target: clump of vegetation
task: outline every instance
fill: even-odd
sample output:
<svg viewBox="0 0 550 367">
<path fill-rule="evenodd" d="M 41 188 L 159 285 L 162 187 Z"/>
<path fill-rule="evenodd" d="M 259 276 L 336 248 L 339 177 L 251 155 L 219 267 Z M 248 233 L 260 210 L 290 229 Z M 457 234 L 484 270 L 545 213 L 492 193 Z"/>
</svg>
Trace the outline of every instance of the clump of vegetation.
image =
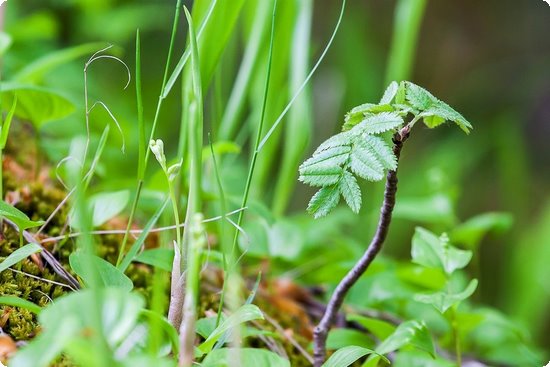
<svg viewBox="0 0 550 367">
<path fill-rule="evenodd" d="M 518 315 L 540 314 L 543 309 L 524 302 L 509 303 L 512 317 L 485 304 L 496 304 L 480 246 L 488 235 L 510 230 L 513 222 L 509 213 L 488 212 L 461 221 L 460 214 L 474 211 L 459 204 L 462 185 L 470 198 L 483 197 L 473 179 L 463 183 L 490 148 L 503 158 L 514 137 L 504 128 L 490 135 L 480 123 L 470 139 L 458 138 L 453 129 L 424 132 L 450 122 L 469 134 L 473 127 L 460 113 L 412 81 L 415 44 L 427 1 L 398 1 L 386 75 L 389 84 L 379 102 L 362 104 L 347 112 L 340 130 L 318 146 L 309 159 L 304 161 L 311 139 L 326 135 L 345 107 L 380 93 L 374 52 L 387 46 L 367 43 L 351 25 L 372 24 L 362 16 L 350 16 L 344 0 L 338 12 L 315 12 L 312 0 L 195 0 L 191 12 L 177 0 L 168 43 L 160 44 L 157 32 L 166 22 L 151 22 L 151 13 L 163 19 L 170 15 L 157 4 L 126 4 L 110 14 L 118 0 L 82 3 L 79 21 L 61 28 L 64 37 L 89 37 L 92 33 L 121 44 L 88 43 L 38 56 L 42 48 L 27 55 L 26 40 L 49 38 L 56 27 L 43 32 L 35 29 L 54 24 L 58 3 L 36 17 L 0 30 L 1 81 L 0 86 L 0 200 L 0 339 L 10 347 L 0 351 L 0 360 L 12 367 L 86 366 L 233 367 L 356 367 L 451 367 L 471 365 L 542 366 L 544 357 L 526 327 L 512 320 Z M 311 64 L 311 50 L 317 50 L 313 22 L 336 16 L 332 33 Z M 299 182 L 318 189 L 306 206 Z M 0 19 L 7 3 L 14 14 L 26 11 L 28 4 L 7 2 L 0 9 Z M 329 53 L 344 49 L 354 56 L 325 58 Z M 336 73 L 320 67 L 326 61 L 339 64 Z M 548 237 L 544 225 L 533 242 Z M 317 72 L 325 74 L 317 83 L 310 83 Z M 66 19 L 70 5 L 61 9 L 61 19 Z M 345 76 L 346 88 L 339 87 L 339 76 Z M 528 272 L 517 272 L 518 278 L 529 279 Z M 167 53 L 163 64 L 158 63 L 160 52 Z M 187 43 L 180 49 L 183 28 Z M 136 50 L 131 58 L 121 50 Z M 122 81 L 125 92 L 113 87 Z M 150 98 L 159 86 L 157 101 Z M 438 86 L 455 84 L 443 79 Z M 521 294 L 534 295 L 524 286 Z M 492 142 L 480 143 L 489 134 Z M 343 200 L 351 210 L 338 205 Z"/>
</svg>

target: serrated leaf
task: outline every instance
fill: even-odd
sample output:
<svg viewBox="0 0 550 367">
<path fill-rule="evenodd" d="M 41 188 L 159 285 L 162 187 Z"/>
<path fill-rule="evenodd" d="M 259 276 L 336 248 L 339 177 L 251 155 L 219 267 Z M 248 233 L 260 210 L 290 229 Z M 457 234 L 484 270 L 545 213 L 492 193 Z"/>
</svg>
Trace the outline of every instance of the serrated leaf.
<svg viewBox="0 0 550 367">
<path fill-rule="evenodd" d="M 468 121 L 459 113 L 447 104 L 444 102 L 438 100 L 435 104 L 420 114 L 420 116 L 423 116 L 423 120 L 426 126 L 430 128 L 433 128 L 441 124 L 446 121 L 451 121 L 458 125 L 464 132 L 469 133 L 472 128 L 473 128 L 469 121 Z"/>
<path fill-rule="evenodd" d="M 355 145 L 351 153 L 350 158 L 350 167 L 353 172 L 357 175 L 367 180 L 372 181 L 380 181 L 383 177 L 384 171 L 382 165 L 378 161 L 375 155 L 368 149 L 363 148 L 360 143 Z"/>
<path fill-rule="evenodd" d="M 385 91 L 382 98 L 381 99 L 380 104 L 387 104 L 391 103 L 394 98 L 397 94 L 399 87 L 397 82 L 393 81 L 392 81 Z"/>
<path fill-rule="evenodd" d="M 352 134 L 348 131 L 346 131 L 333 136 L 326 140 L 315 150 L 314 155 L 324 150 L 331 148 L 350 145 L 351 143 Z"/>
<path fill-rule="evenodd" d="M 307 211 L 312 214 L 313 214 L 315 219 L 326 216 L 332 209 L 338 205 L 340 198 L 340 191 L 337 185 L 322 187 L 311 199 L 308 205 Z"/>
<path fill-rule="evenodd" d="M 397 167 L 397 160 L 392 150 L 384 141 L 384 140 L 378 137 L 370 135 L 365 135 L 360 141 L 362 146 L 366 149 L 370 150 L 373 155 L 374 155 L 384 168 L 391 170 L 395 170 Z"/>
<path fill-rule="evenodd" d="M 339 167 L 319 165 L 305 169 L 300 172 L 299 180 L 304 183 L 313 186 L 321 187 L 336 184 L 339 180 L 342 174 L 343 169 Z"/>
<path fill-rule="evenodd" d="M 346 367 L 351 365 L 360 358 L 370 354 L 376 353 L 370 349 L 357 346 L 348 346 L 337 350 L 321 367 Z"/>
<path fill-rule="evenodd" d="M 358 213 L 361 207 L 361 193 L 360 188 L 355 177 L 349 171 L 345 171 L 343 175 L 339 185 L 340 191 L 346 202 L 351 209 L 354 213 Z"/>
<path fill-rule="evenodd" d="M 404 81 L 403 81 L 399 83 L 398 89 L 396 93 L 395 100 L 395 104 L 399 105 L 400 104 L 404 104 L 406 100 L 406 85 Z"/>
<path fill-rule="evenodd" d="M 403 119 L 395 112 L 383 112 L 376 114 L 367 116 L 361 123 L 354 128 L 360 131 L 365 134 L 377 134 L 385 132 L 396 128 L 400 126 L 404 123 Z"/>
<path fill-rule="evenodd" d="M 343 131 L 348 131 L 361 122 L 368 116 L 375 115 L 384 112 L 392 112 L 396 109 L 392 105 L 388 103 L 375 104 L 367 103 L 356 107 L 346 114 L 345 121 L 342 128 Z"/>
<path fill-rule="evenodd" d="M 318 153 L 316 153 L 310 158 L 303 163 L 300 167 L 300 172 L 307 172 L 307 171 L 321 166 L 326 167 L 339 167 L 348 159 L 351 148 L 350 146 L 338 146 L 326 149 Z"/>
<path fill-rule="evenodd" d="M 425 89 L 413 83 L 409 82 L 405 82 L 406 90 L 406 100 L 416 109 L 422 111 L 426 110 L 438 101 L 432 94 Z"/>
<path fill-rule="evenodd" d="M 435 350 L 431 336 L 424 323 L 414 320 L 410 320 L 399 325 L 393 334 L 386 339 L 376 348 L 376 352 L 383 355 L 393 352 L 405 346 L 410 345 L 426 352 L 435 357 Z"/>
<path fill-rule="evenodd" d="M 430 294 L 415 294 L 414 299 L 418 302 L 429 304 L 436 308 L 439 312 L 443 314 L 451 307 L 466 299 L 472 295 L 475 291 L 477 287 L 478 283 L 477 279 L 473 279 L 463 291 L 458 293 L 438 292 Z"/>
</svg>

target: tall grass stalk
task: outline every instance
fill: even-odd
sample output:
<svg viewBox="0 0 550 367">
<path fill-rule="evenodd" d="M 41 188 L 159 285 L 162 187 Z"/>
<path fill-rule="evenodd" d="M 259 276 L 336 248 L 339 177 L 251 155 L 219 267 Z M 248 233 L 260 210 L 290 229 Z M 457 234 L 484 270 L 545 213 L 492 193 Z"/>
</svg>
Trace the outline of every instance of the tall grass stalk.
<svg viewBox="0 0 550 367">
<path fill-rule="evenodd" d="M 276 215 L 282 215 L 287 207 L 296 181 L 289 178 L 297 176 L 298 167 L 307 148 L 312 130 L 311 94 L 306 89 L 300 100 L 290 111 L 288 121 L 285 127 L 285 134 L 283 156 L 280 172 L 276 183 L 273 204 L 273 210 Z M 290 95 L 294 95 L 298 90 L 302 81 L 307 75 L 310 45 L 313 4 L 312 0 L 299 0 L 297 18 L 293 32 L 290 62 Z"/>
<path fill-rule="evenodd" d="M 297 99 L 301 94 L 323 60 L 331 46 L 335 38 L 341 24 L 345 10 L 346 4 L 346 0 L 343 0 L 341 10 L 337 22 L 330 38 L 326 46 L 321 55 L 308 75 L 291 99 L 285 107 L 279 116 L 275 121 L 269 130 L 263 138 L 256 149 L 259 153 L 280 124 L 285 116 Z"/>
<path fill-rule="evenodd" d="M 4 197 L 3 190 L 3 151 L 6 145 L 10 127 L 17 105 L 17 97 L 15 94 L 12 106 L 7 114 L 5 120 L 3 120 L 0 112 L 0 198 L 2 201 Z"/>
<path fill-rule="evenodd" d="M 260 0 L 257 5 L 249 39 L 247 43 L 242 61 L 235 81 L 220 125 L 219 136 L 220 140 L 229 140 L 234 138 L 239 124 L 239 118 L 242 111 L 247 100 L 247 94 L 254 70 L 258 66 L 260 51 L 268 29 L 270 12 L 270 6 L 271 1 Z"/>
<path fill-rule="evenodd" d="M 185 224 L 186 224 L 184 246 L 181 251 L 182 269 L 186 268 L 185 280 L 185 299 L 182 310 L 183 318 L 180 329 L 180 353 L 179 364 L 183 367 L 191 366 L 193 362 L 195 334 L 195 324 L 197 316 L 197 304 L 199 296 L 199 285 L 201 257 L 202 248 L 205 247 L 204 230 L 202 226 L 202 216 L 200 212 L 202 204 L 201 199 L 202 164 L 203 112 L 203 102 L 201 73 L 198 46 L 192 18 L 188 10 L 184 8 L 185 13 L 188 23 L 191 54 L 192 95 L 189 109 L 191 118 L 188 122 L 189 154 L 191 162 L 190 175 L 190 183 Z M 186 267 L 183 262 L 185 255 L 187 256 Z"/>
<path fill-rule="evenodd" d="M 418 36 L 426 6 L 428 0 L 399 0 L 395 10 L 393 35 L 386 74 L 385 86 L 394 80 L 403 80 L 410 79 L 411 71 L 414 63 L 415 53 Z"/>
<path fill-rule="evenodd" d="M 272 61 L 273 61 L 273 48 L 275 32 L 275 21 L 277 6 L 277 0 L 275 0 L 273 5 L 271 29 L 269 49 L 268 53 L 267 70 L 262 104 L 258 128 L 254 146 L 253 154 L 251 160 L 248 173 L 244 191 L 241 204 L 241 209 L 247 206 L 252 180 L 259 152 L 259 145 L 262 134 L 267 103 L 270 82 Z M 240 233 L 239 228 L 241 227 L 244 215 L 244 212 L 240 212 L 236 224 L 237 229 L 236 229 L 231 250 L 231 255 L 235 252 L 237 247 L 238 239 Z"/>
<path fill-rule="evenodd" d="M 172 55 L 176 37 L 180 15 L 182 0 L 177 0 L 170 41 L 161 88 L 150 133 L 150 138 L 146 141 L 144 137 L 143 107 L 141 93 L 141 53 L 139 41 L 139 31 L 136 37 L 136 94 L 138 114 L 138 122 L 139 136 L 138 147 L 140 153 L 139 158 L 137 179 L 138 179 L 136 190 L 132 204 L 132 208 L 128 220 L 127 228 L 120 247 L 116 265 L 119 265 L 124 253 L 129 236 L 129 233 L 133 222 L 142 188 L 146 169 L 150 153 L 146 147 L 148 143 L 155 135 L 156 129 L 161 108 L 164 100 L 163 93 L 168 77 Z"/>
</svg>

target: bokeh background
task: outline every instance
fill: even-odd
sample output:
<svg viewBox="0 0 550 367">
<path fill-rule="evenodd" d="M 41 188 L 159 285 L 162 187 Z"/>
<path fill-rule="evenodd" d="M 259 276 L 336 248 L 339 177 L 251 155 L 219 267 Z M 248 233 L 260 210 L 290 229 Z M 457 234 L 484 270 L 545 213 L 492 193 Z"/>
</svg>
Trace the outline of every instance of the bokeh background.
<svg viewBox="0 0 550 367">
<path fill-rule="evenodd" d="M 350 0 L 335 41 L 302 97 L 298 100 L 261 161 L 253 192 L 257 202 L 277 216 L 302 216 L 312 191 L 296 181 L 295 165 L 283 166 L 283 157 L 290 144 L 296 147 L 300 161 L 320 142 L 339 129 L 344 113 L 357 104 L 378 100 L 390 79 L 407 79 L 424 86 L 463 114 L 475 127 L 469 137 L 451 126 L 433 131 L 418 127 L 403 154 L 396 218 L 385 253 L 408 260 L 413 226 L 421 224 L 438 231 L 450 231 L 473 217 L 477 218 L 468 225 L 487 228 L 489 233 L 474 244 L 478 259 L 471 270 L 482 282 L 474 301 L 494 306 L 526 326 L 539 346 L 550 348 L 550 190 L 550 6 L 541 0 L 428 1 Z M 146 122 L 152 121 L 162 79 L 175 1 L 73 0 L 10 0 L 2 6 L 2 30 L 11 37 L 11 47 L 2 57 L 2 80 L 8 80 L 32 61 L 55 50 L 91 42 L 114 44 L 112 51 L 134 70 L 135 32 L 139 27 L 142 39 L 143 88 Z M 228 190 L 238 196 L 244 180 L 251 120 L 255 121 L 265 73 L 264 68 L 269 32 L 270 7 L 267 0 L 246 0 L 210 79 L 204 82 L 208 87 L 206 110 L 208 128 L 215 140 L 235 141 L 244 148 L 222 162 Z M 300 7 L 290 0 L 281 0 L 277 17 L 272 84 L 266 121 L 272 123 L 284 107 L 296 85 L 319 57 L 333 30 L 342 4 L 337 1 L 311 0 L 310 37 L 306 29 L 300 38 L 291 35 Z M 126 156 L 119 153 L 120 139 L 113 134 L 96 189 L 134 188 L 137 151 L 136 112 L 133 84 L 124 91 L 126 71 L 117 63 L 99 62 L 90 70 L 90 95 L 107 103 L 122 125 L 128 144 Z M 77 106 L 76 112 L 61 120 L 48 122 L 40 127 L 41 146 L 54 163 L 67 154 L 71 137 L 83 133 L 83 67 L 86 56 L 47 72 L 38 83 L 60 91 Z M 222 120 L 248 45 L 257 31 L 262 39 L 233 132 L 228 133 Z M 344 213 L 343 235 L 364 243 L 372 232 L 381 193 L 381 185 L 365 185 L 364 209 L 357 218 Z M 180 119 L 180 85 L 166 100 L 161 113 L 158 137 L 175 153 Z M 99 111 L 92 116 L 94 131 L 99 134 L 109 116 Z M 185 44 L 185 23 L 182 18 L 174 59 L 179 58 Z M 407 27 L 405 19 L 409 11 L 417 11 L 418 27 Z M 151 187 L 155 187 L 155 169 L 150 167 Z M 257 21 L 262 13 L 266 22 Z"/>
</svg>

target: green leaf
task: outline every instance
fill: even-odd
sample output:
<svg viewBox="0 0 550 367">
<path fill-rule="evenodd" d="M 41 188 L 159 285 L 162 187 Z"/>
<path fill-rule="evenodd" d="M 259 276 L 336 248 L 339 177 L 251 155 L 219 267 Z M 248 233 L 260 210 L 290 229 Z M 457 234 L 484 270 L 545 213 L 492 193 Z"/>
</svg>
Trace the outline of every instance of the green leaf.
<svg viewBox="0 0 550 367">
<path fill-rule="evenodd" d="M 5 120 L 0 127 L 0 150 L 4 149 L 6 145 L 10 127 L 15 111 L 17 104 L 17 96 L 14 97 L 12 106 L 7 115 Z M 1 122 L 1 118 L 0 116 L 0 120 Z"/>
<path fill-rule="evenodd" d="M 364 149 L 368 149 L 372 153 L 383 168 L 390 170 L 395 170 L 397 167 L 397 160 L 391 148 L 384 141 L 384 140 L 378 137 L 370 135 L 365 135 L 362 139 L 358 140 L 359 145 Z"/>
<path fill-rule="evenodd" d="M 379 319 L 357 315 L 349 315 L 348 320 L 357 322 L 364 327 L 373 335 L 378 339 L 383 340 L 389 337 L 396 329 L 394 325 L 388 322 Z"/>
<path fill-rule="evenodd" d="M 8 219 L 15 223 L 18 227 L 18 228 L 22 230 L 30 228 L 39 226 L 43 224 L 43 221 L 31 221 L 27 215 L 16 208 L 8 204 L 2 200 L 0 200 L 0 216 Z"/>
<path fill-rule="evenodd" d="M 353 128 L 359 130 L 365 134 L 377 134 L 385 132 L 399 127 L 404 124 L 403 119 L 397 113 L 393 112 L 383 112 L 381 113 L 367 116 L 360 124 Z"/>
<path fill-rule="evenodd" d="M 384 170 L 382 165 L 371 151 L 369 146 L 365 145 L 364 140 L 358 137 L 355 142 L 354 147 L 350 156 L 350 168 L 355 174 L 369 181 L 380 181 L 384 176 Z"/>
<path fill-rule="evenodd" d="M 390 104 L 393 100 L 397 94 L 399 87 L 398 83 L 394 81 L 392 81 L 385 91 L 383 96 L 380 102 L 381 106 L 383 104 Z"/>
<path fill-rule="evenodd" d="M 356 179 L 349 171 L 345 171 L 339 184 L 340 192 L 348 205 L 354 213 L 358 213 L 361 207 L 361 191 Z"/>
<path fill-rule="evenodd" d="M 410 346 L 422 350 L 435 357 L 435 350 L 431 336 L 424 323 L 414 320 L 410 320 L 399 325 L 393 334 L 386 339 L 376 348 L 376 352 L 383 355 L 393 352 L 405 346 Z"/>
<path fill-rule="evenodd" d="M 38 315 L 42 311 L 41 307 L 25 299 L 20 298 L 15 296 L 0 296 L 0 305 L 6 305 L 15 307 L 19 307 L 27 310 L 33 313 Z"/>
<path fill-rule="evenodd" d="M 102 193 L 92 196 L 89 201 L 93 215 L 93 226 L 98 227 L 122 212 L 129 202 L 130 194 L 128 190 L 121 190 L 121 191 Z"/>
<path fill-rule="evenodd" d="M 123 272 L 107 261 L 99 257 L 86 254 L 80 251 L 71 254 L 69 260 L 71 267 L 76 274 L 83 279 L 85 284 L 89 283 L 92 274 L 87 274 L 85 269 L 84 262 L 92 263 L 99 275 L 101 280 L 101 284 L 106 287 L 115 287 L 119 289 L 123 292 L 130 292 L 133 287 L 133 283 Z"/>
<path fill-rule="evenodd" d="M 307 210 L 309 213 L 314 215 L 314 218 L 320 218 L 325 216 L 333 209 L 338 205 L 340 198 L 340 188 L 336 185 L 322 187 L 311 199 L 308 205 Z"/>
<path fill-rule="evenodd" d="M 351 146 L 338 146 L 336 147 L 331 147 L 316 153 L 302 164 L 299 169 L 301 174 L 304 174 L 311 171 L 320 170 L 324 168 L 337 168 L 341 166 L 348 158 L 351 151 Z"/>
<path fill-rule="evenodd" d="M 76 344 L 94 351 L 95 356 L 102 352 L 96 349 L 98 345 L 106 344 L 113 348 L 128 337 L 128 335 L 135 326 L 139 315 L 145 303 L 142 297 L 133 293 L 120 292 L 120 288 L 108 288 L 104 289 L 85 289 L 78 292 L 70 293 L 61 297 L 43 309 L 38 318 L 44 331 L 22 348 L 10 362 L 10 367 L 46 367 L 65 350 L 70 350 L 69 346 Z M 84 339 L 83 335 L 88 335 Z"/>
<path fill-rule="evenodd" d="M 469 133 L 473 126 L 459 113 L 447 104 L 441 101 L 435 97 L 429 92 L 423 88 L 410 82 L 406 82 L 406 99 L 413 107 L 421 112 L 417 117 L 422 117 L 426 126 L 430 128 L 436 127 L 446 121 L 450 121 L 456 123 L 464 132 Z"/>
<path fill-rule="evenodd" d="M 137 240 L 135 240 L 128 252 L 120 263 L 117 267 L 124 273 L 132 261 L 133 261 L 148 235 L 150 231 L 156 223 L 162 214 L 166 206 L 170 200 L 168 196 L 146 224 Z M 170 263 L 170 271 L 172 267 Z"/>
<path fill-rule="evenodd" d="M 425 89 L 417 85 L 410 82 L 405 82 L 406 90 L 406 99 L 411 106 L 416 109 L 420 111 L 426 110 L 439 100 L 432 95 L 432 94 Z"/>
<path fill-rule="evenodd" d="M 145 250 L 135 258 L 135 261 L 150 265 L 166 271 L 171 271 L 173 262 L 174 253 L 174 249 L 160 248 L 154 248 L 156 249 Z"/>
<path fill-rule="evenodd" d="M 414 262 L 423 266 L 442 269 L 448 274 L 452 274 L 455 270 L 463 268 L 469 263 L 472 257 L 472 251 L 461 250 L 454 247 L 424 228 L 417 227 L 413 236 L 411 254 Z"/>
<path fill-rule="evenodd" d="M 396 93 L 395 100 L 395 104 L 400 105 L 405 104 L 406 98 L 406 85 L 404 81 L 403 81 L 399 83 L 398 89 Z"/>
<path fill-rule="evenodd" d="M 374 348 L 374 342 L 372 338 L 367 334 L 365 332 L 354 329 L 342 328 L 334 328 L 329 331 L 326 343 L 326 348 L 330 350 L 337 350 L 345 347 L 351 345 L 368 348 Z"/>
<path fill-rule="evenodd" d="M 248 348 L 220 348 L 209 353 L 201 364 L 202 367 L 229 367 L 233 366 L 235 362 L 235 358 L 237 358 L 241 367 L 290 367 L 289 361 L 270 351 L 264 349 Z"/>
<path fill-rule="evenodd" d="M 55 68 L 84 56 L 91 54 L 106 47 L 108 44 L 101 42 L 97 42 L 93 43 L 89 43 L 51 52 L 43 56 L 28 64 L 13 77 L 13 79 L 22 82 L 30 82 L 34 83 L 39 82 L 46 73 Z"/>
<path fill-rule="evenodd" d="M 0 272 L 1 272 L 7 269 L 20 261 L 25 259 L 29 256 L 38 252 L 42 251 L 42 247 L 35 243 L 29 243 L 11 253 L 9 256 L 0 263 Z"/>
<path fill-rule="evenodd" d="M 484 213 L 473 217 L 461 224 L 455 227 L 450 233 L 450 237 L 453 242 L 462 244 L 473 249 L 477 248 L 486 235 L 491 232 L 503 232 L 509 229 L 513 223 L 513 218 L 511 214 L 505 213 L 494 212 L 492 213 Z"/>
<path fill-rule="evenodd" d="M 324 150 L 331 148 L 350 145 L 353 136 L 350 131 L 345 131 L 331 137 L 323 142 L 319 147 L 315 150 L 314 155 L 319 153 Z"/>
<path fill-rule="evenodd" d="M 345 367 L 349 366 L 362 357 L 371 354 L 376 353 L 370 349 L 357 346 L 349 346 L 338 350 L 321 366 L 324 367 Z"/>
<path fill-rule="evenodd" d="M 257 306 L 250 304 L 242 306 L 231 315 L 224 320 L 209 336 L 205 341 L 198 346 L 198 350 L 203 354 L 206 354 L 210 352 L 218 339 L 227 331 L 243 323 L 253 320 L 264 319 L 263 314 Z"/>
<path fill-rule="evenodd" d="M 1 97 L 11 104 L 16 94 L 18 100 L 17 107 L 15 111 L 15 115 L 22 119 L 28 120 L 33 123 L 36 128 L 40 128 L 43 123 L 53 120 L 57 120 L 65 117 L 72 113 L 75 109 L 73 103 L 54 90 L 43 87 L 23 84 L 11 83 L 0 84 Z"/>
<path fill-rule="evenodd" d="M 430 304 L 437 309 L 440 313 L 444 313 L 451 307 L 457 304 L 471 296 L 475 291 L 477 287 L 478 283 L 477 279 L 473 279 L 463 291 L 458 293 L 437 292 L 432 294 L 419 294 L 415 295 L 414 299 L 419 302 L 423 303 Z"/>
<path fill-rule="evenodd" d="M 305 169 L 300 173 L 299 180 L 304 183 L 313 186 L 320 187 L 332 185 L 336 184 L 340 179 L 342 175 L 343 171 L 341 167 L 327 166 L 317 166 Z"/>
</svg>

